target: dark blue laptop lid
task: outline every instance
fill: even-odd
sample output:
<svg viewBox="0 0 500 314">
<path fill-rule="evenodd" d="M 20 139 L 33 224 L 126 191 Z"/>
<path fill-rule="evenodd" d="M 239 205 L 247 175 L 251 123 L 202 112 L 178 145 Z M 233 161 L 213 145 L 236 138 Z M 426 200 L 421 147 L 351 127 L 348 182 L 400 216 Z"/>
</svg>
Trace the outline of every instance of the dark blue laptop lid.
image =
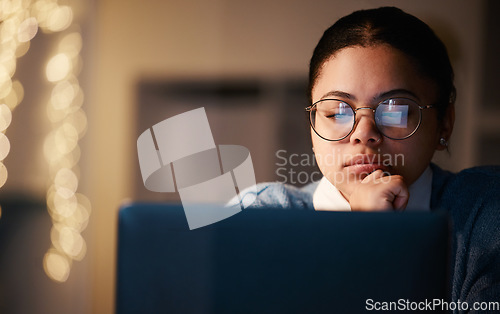
<svg viewBox="0 0 500 314">
<path fill-rule="evenodd" d="M 393 213 L 319 212 L 294 209 L 248 209 L 227 219 L 205 227 L 189 230 L 182 206 L 171 204 L 130 204 L 119 211 L 119 226 L 117 270 L 117 313 L 352 313 L 363 312 L 376 302 L 389 302 L 402 303 L 436 299 L 447 300 L 449 236 L 448 219 L 444 213 L 419 212 Z"/>
</svg>

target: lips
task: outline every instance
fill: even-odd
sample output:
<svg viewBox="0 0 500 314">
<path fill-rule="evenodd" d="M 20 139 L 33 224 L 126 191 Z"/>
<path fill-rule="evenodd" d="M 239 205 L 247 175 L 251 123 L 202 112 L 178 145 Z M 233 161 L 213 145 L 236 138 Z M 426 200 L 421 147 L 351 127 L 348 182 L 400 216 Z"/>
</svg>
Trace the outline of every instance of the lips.
<svg viewBox="0 0 500 314">
<path fill-rule="evenodd" d="M 361 155 L 356 155 L 349 159 L 344 163 L 344 167 L 350 172 L 356 174 L 365 174 L 367 175 L 379 169 L 385 172 L 389 173 L 389 167 L 383 164 L 382 158 L 378 155 L 372 154 L 374 155 L 368 154 L 359 154 Z"/>
</svg>

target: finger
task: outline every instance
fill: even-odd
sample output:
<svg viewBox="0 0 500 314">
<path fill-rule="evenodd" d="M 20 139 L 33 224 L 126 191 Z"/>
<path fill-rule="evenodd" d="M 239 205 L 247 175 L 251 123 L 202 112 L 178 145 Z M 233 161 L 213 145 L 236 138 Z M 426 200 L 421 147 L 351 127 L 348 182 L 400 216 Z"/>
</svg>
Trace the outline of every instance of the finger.
<svg viewBox="0 0 500 314">
<path fill-rule="evenodd" d="M 409 193 L 408 189 L 404 183 L 396 187 L 395 194 L 395 198 L 393 202 L 393 205 L 395 210 L 399 210 L 401 211 L 405 209 L 408 203 L 409 197 Z"/>
<path fill-rule="evenodd" d="M 383 171 L 379 169 L 377 169 L 367 176 L 362 180 L 362 183 L 372 182 L 377 179 L 384 177 L 385 175 Z"/>
</svg>

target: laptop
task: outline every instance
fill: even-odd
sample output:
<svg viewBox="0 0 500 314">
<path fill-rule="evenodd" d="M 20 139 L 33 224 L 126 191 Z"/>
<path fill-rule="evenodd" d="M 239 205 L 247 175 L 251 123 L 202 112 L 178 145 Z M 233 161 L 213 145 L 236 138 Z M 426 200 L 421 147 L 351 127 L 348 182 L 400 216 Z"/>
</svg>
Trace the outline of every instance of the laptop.
<svg viewBox="0 0 500 314">
<path fill-rule="evenodd" d="M 449 220 L 444 213 L 403 212 L 399 213 L 319 212 L 294 209 L 248 209 L 217 223 L 193 230 L 189 229 L 181 204 L 149 204 L 139 203 L 125 206 L 119 212 L 116 309 L 118 314 L 131 313 L 357 313 L 393 305 L 398 310 L 408 309 L 420 302 L 438 299 L 449 300 Z"/>
</svg>

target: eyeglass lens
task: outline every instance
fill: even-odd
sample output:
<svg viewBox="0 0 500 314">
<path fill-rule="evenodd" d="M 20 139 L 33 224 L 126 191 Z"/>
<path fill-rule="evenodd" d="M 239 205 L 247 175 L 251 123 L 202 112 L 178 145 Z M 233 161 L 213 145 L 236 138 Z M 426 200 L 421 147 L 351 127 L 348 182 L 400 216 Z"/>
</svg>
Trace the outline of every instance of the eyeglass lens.
<svg viewBox="0 0 500 314">
<path fill-rule="evenodd" d="M 376 108 L 374 117 L 377 128 L 384 136 L 394 139 L 403 139 L 408 137 L 414 133 L 419 126 L 421 117 L 420 112 L 419 105 L 415 102 L 409 99 L 401 98 L 396 98 L 383 101 Z M 311 124 L 317 134 L 326 139 L 331 140 L 340 140 L 348 136 L 354 128 L 355 124 L 355 111 L 346 103 L 339 100 L 328 100 L 318 101 L 310 113 Z"/>
</svg>

